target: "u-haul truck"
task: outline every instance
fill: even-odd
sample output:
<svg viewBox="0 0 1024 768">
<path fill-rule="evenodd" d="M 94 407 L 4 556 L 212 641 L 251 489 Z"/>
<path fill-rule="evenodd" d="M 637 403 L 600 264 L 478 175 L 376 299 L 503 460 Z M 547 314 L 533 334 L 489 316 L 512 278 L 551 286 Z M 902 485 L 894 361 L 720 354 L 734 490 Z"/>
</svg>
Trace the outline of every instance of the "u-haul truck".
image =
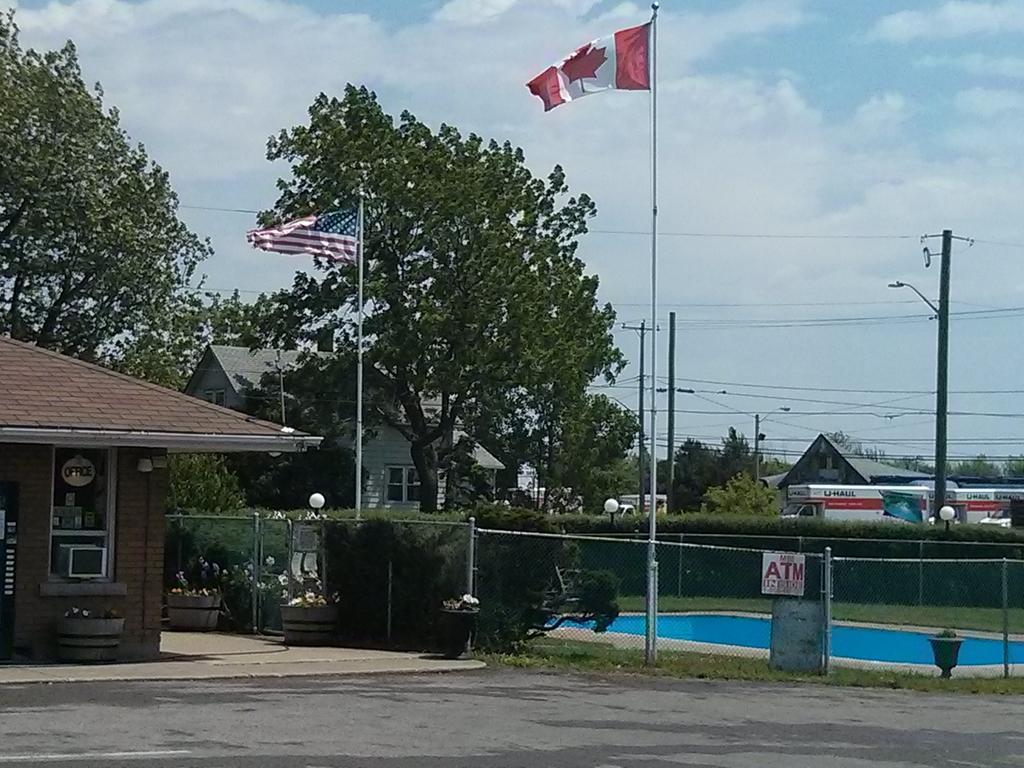
<svg viewBox="0 0 1024 768">
<path fill-rule="evenodd" d="M 928 519 L 929 488 L 917 486 L 872 486 L 812 484 L 788 487 L 787 503 L 782 513 L 784 517 L 814 517 L 823 519 L 867 522 L 885 520 L 923 523 Z"/>
<path fill-rule="evenodd" d="M 782 512 L 784 517 L 814 517 L 833 520 L 863 521 L 894 520 L 909 522 L 930 522 L 934 516 L 934 490 L 925 487 L 903 485 L 871 486 L 812 484 L 788 487 L 786 508 Z M 955 488 L 947 490 L 946 503 L 956 511 L 956 522 L 993 524 L 1008 527 L 1010 523 L 1010 505 L 1013 500 L 1024 500 L 1024 488 Z"/>
</svg>

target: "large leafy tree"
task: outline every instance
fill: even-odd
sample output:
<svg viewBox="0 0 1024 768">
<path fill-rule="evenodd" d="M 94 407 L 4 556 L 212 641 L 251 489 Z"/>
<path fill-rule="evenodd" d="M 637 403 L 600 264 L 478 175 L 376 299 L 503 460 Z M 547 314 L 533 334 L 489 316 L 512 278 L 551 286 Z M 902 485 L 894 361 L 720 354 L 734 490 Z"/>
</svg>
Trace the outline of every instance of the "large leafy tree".
<svg viewBox="0 0 1024 768">
<path fill-rule="evenodd" d="M 527 415 L 550 420 L 566 410 L 596 376 L 612 377 L 622 363 L 611 337 L 614 311 L 596 303 L 597 278 L 586 275 L 576 246 L 596 208 L 587 196 L 570 197 L 562 169 L 557 167 L 543 180 L 526 169 L 522 151 L 507 143 L 488 142 L 444 124 L 435 131 L 405 112 L 397 122 L 384 112 L 371 91 L 349 86 L 342 99 L 319 96 L 309 110 L 309 124 L 281 132 L 269 142 L 268 158 L 289 162 L 292 176 L 279 182 L 281 194 L 268 222 L 355 204 L 357 190 L 363 190 L 366 214 L 366 373 L 373 406 L 371 416 L 404 434 L 421 480 L 421 505 L 426 511 L 436 507 L 438 474 L 455 455 L 455 427 L 459 422 L 510 426 Z M 321 276 L 297 275 L 292 290 L 282 296 L 277 335 L 318 336 L 325 326 L 337 329 L 345 345 L 352 348 L 356 268 L 320 263 Z"/>
<path fill-rule="evenodd" d="M 179 312 L 191 294 L 187 288 L 197 266 L 210 249 L 189 231 L 176 217 L 177 202 L 165 171 L 150 161 L 142 145 L 133 145 L 120 125 L 117 110 L 104 108 L 101 87 L 90 89 L 84 84 L 72 42 L 59 50 L 44 53 L 21 49 L 12 12 L 0 17 L 0 332 L 86 359 L 118 359 L 144 332 Z"/>
</svg>

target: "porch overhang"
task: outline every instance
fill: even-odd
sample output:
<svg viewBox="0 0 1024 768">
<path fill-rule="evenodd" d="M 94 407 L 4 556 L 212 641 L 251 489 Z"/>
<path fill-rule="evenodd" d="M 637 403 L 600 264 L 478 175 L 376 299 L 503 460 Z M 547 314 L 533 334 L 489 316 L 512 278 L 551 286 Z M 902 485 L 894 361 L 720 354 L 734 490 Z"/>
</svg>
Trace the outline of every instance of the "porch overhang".
<svg viewBox="0 0 1024 768">
<path fill-rule="evenodd" d="M 121 447 L 160 448 L 172 453 L 228 453 L 237 452 L 296 453 L 319 447 L 323 438 L 295 432 L 283 431 L 278 434 L 270 432 L 264 435 L 250 434 L 215 434 L 46 427 L 0 426 L 0 443 L 41 444 L 75 447 Z"/>
</svg>

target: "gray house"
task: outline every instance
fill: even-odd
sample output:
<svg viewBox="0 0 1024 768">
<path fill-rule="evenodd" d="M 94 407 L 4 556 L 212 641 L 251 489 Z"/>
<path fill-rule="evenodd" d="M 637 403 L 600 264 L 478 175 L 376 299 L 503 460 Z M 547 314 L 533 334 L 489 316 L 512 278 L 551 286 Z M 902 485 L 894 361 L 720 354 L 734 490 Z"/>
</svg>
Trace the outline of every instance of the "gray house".
<svg viewBox="0 0 1024 768">
<path fill-rule="evenodd" d="M 250 350 L 246 347 L 211 345 L 205 352 L 185 388 L 186 393 L 239 411 L 244 407 L 246 390 L 257 387 L 265 374 L 288 370 L 296 366 L 301 352 L 294 350 Z M 363 441 L 363 468 L 366 477 L 362 504 L 367 508 L 416 510 L 419 506 L 419 481 L 410 453 L 408 440 L 397 430 L 383 425 L 373 427 L 374 437 Z M 478 443 L 473 449 L 473 457 L 477 464 L 490 474 L 493 488 L 497 471 L 504 469 L 504 465 Z M 439 505 L 444 503 L 444 477 L 439 479 Z M 457 441 L 466 434 L 457 430 L 454 436 Z"/>
<path fill-rule="evenodd" d="M 815 484 L 833 484 L 866 485 L 887 483 L 902 484 L 931 479 L 931 475 L 879 462 L 844 450 L 824 434 L 819 434 L 805 452 L 786 473 L 761 479 L 768 487 L 783 490 L 792 485 Z"/>
</svg>

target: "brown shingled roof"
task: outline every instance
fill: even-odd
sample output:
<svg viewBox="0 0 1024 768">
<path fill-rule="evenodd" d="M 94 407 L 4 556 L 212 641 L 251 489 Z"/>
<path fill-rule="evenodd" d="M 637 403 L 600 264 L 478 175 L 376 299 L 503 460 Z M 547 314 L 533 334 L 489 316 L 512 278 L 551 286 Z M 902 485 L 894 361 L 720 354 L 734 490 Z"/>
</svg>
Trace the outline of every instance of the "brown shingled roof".
<svg viewBox="0 0 1024 768">
<path fill-rule="evenodd" d="M 26 343 L 0 337 L 0 442 L 21 430 L 79 430 L 126 433 L 165 433 L 181 436 L 243 438 L 292 439 L 314 444 L 319 440 L 299 432 L 283 433 L 280 425 L 256 419 L 220 406 Z"/>
</svg>

